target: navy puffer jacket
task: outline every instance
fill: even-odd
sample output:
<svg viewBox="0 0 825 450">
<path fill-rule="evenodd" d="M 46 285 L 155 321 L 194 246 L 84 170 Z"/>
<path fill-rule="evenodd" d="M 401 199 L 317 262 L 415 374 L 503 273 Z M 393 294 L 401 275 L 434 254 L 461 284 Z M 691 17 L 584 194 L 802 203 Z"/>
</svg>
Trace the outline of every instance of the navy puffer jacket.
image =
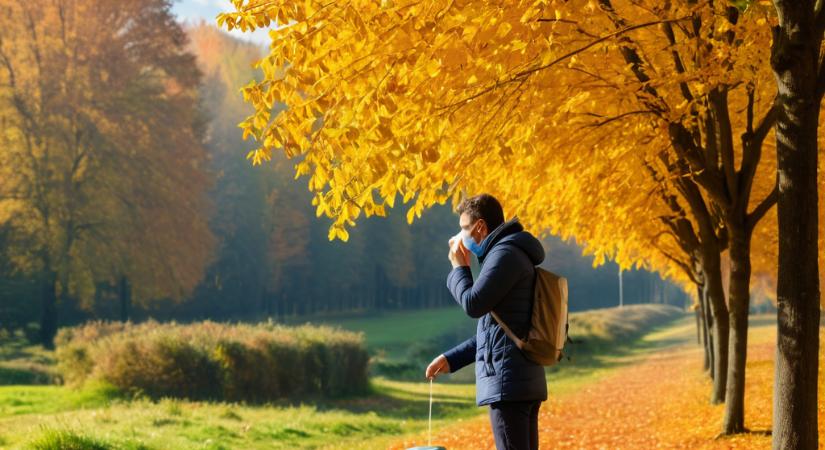
<svg viewBox="0 0 825 450">
<path fill-rule="evenodd" d="M 540 241 L 524 229 L 515 216 L 489 233 L 481 243 L 481 254 L 478 259 L 482 265 L 477 280 L 473 280 L 470 268 L 464 265 L 452 269 L 447 278 L 447 286 L 454 298 L 470 317 L 479 319 L 475 336 L 444 353 L 452 373 L 475 361 L 476 389 L 476 401 L 479 406 L 501 401 L 547 400 L 547 390 L 544 367 L 527 359 L 489 313 L 493 309 L 517 336 L 524 336 L 529 328 L 530 315 L 535 279 L 535 266 L 544 260 L 545 253 Z"/>
</svg>

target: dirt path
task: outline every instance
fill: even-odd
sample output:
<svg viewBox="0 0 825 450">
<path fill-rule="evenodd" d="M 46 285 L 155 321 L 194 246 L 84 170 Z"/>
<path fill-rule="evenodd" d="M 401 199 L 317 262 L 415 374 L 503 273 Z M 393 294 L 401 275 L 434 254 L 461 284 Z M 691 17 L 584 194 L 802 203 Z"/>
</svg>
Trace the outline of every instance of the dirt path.
<svg viewBox="0 0 825 450">
<path fill-rule="evenodd" d="M 553 396 L 551 383 L 550 399 L 542 405 L 539 422 L 541 449 L 638 449 L 671 448 L 698 449 L 770 448 L 770 436 L 765 433 L 770 428 L 773 374 L 773 328 L 768 324 L 757 324 L 752 329 L 748 363 L 746 401 L 746 426 L 755 432 L 730 438 L 714 439 L 721 428 L 723 406 L 709 405 L 710 381 L 701 366 L 701 352 L 698 346 L 683 341 L 678 345 L 658 350 L 646 356 L 640 361 L 621 368 L 604 378 L 574 393 L 558 398 Z M 493 449 L 494 445 L 487 417 L 483 416 L 439 431 L 433 438 L 433 443 L 451 449 Z M 390 448 L 401 449 L 427 443 L 426 435 L 401 442 Z M 820 434 L 825 436 L 825 401 L 820 408 Z M 824 373 L 820 370 L 820 384 L 825 386 Z"/>
</svg>

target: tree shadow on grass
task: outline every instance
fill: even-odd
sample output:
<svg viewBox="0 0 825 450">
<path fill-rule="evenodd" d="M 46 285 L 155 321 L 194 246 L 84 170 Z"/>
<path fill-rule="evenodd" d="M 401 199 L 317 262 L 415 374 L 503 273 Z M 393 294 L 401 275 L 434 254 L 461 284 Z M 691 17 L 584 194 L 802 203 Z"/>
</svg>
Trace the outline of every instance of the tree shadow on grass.
<svg viewBox="0 0 825 450">
<path fill-rule="evenodd" d="M 24 338 L 16 336 L 12 338 L 0 339 L 0 385 L 35 385 L 52 384 L 55 380 L 55 375 L 52 369 L 55 363 L 53 356 L 41 346 L 29 343 Z"/>
<path fill-rule="evenodd" d="M 425 383 L 402 382 L 395 386 L 396 382 L 387 379 L 386 383 L 371 381 L 368 394 L 352 395 L 332 398 L 316 396 L 297 399 L 288 399 L 257 405 L 245 404 L 249 406 L 274 407 L 296 407 L 309 405 L 320 412 L 329 411 L 344 411 L 357 414 L 374 413 L 382 417 L 397 419 L 423 419 L 427 417 L 429 405 L 429 392 Z M 445 393 L 437 386 L 433 393 L 433 419 L 467 417 L 478 414 L 474 396 L 457 395 L 453 393 Z"/>
</svg>

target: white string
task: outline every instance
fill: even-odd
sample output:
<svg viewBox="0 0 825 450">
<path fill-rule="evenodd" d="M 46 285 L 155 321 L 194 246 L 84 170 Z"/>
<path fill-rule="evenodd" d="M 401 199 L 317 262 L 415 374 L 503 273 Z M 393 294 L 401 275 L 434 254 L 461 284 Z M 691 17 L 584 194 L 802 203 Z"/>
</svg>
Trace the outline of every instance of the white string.
<svg viewBox="0 0 825 450">
<path fill-rule="evenodd" d="M 429 379 L 430 383 L 429 398 L 429 402 L 428 425 L 428 446 L 432 446 L 431 440 L 432 436 L 432 423 L 431 425 L 432 418 L 433 390 L 433 380 L 437 374 L 441 370 L 438 368 L 433 375 Z"/>
<path fill-rule="evenodd" d="M 432 410 L 433 398 L 432 394 L 433 378 L 430 378 L 430 391 L 429 404 L 428 427 L 428 446 L 431 446 L 431 439 L 432 435 L 431 430 L 432 426 L 431 424 L 432 414 Z"/>
</svg>

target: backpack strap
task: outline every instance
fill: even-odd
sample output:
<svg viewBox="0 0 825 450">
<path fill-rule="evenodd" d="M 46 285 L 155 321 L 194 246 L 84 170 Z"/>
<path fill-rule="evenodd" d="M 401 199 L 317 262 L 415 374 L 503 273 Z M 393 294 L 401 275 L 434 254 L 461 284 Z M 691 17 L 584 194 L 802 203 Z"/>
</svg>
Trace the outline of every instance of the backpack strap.
<svg viewBox="0 0 825 450">
<path fill-rule="evenodd" d="M 491 310 L 490 313 L 491 315 L 501 327 L 509 338 L 514 341 L 519 349 L 523 349 L 524 344 L 525 344 L 523 340 L 517 337 L 498 315 L 495 311 Z M 527 323 L 530 324 L 532 319 L 532 302 L 534 301 L 534 297 L 531 297 L 530 317 L 530 321 Z M 538 275 L 537 271 L 534 265 L 534 285 Z M 512 245 L 518 249 L 526 254 L 526 251 L 515 245 Z M 481 261 L 479 271 L 483 267 L 483 263 Z M 529 260 L 529 254 L 528 257 Z"/>
<path fill-rule="evenodd" d="M 509 338 L 514 341 L 519 349 L 522 349 L 524 345 L 524 341 L 516 336 L 508 326 L 504 322 L 498 315 L 495 311 L 489 311 L 492 316 L 501 327 Z"/>
</svg>

